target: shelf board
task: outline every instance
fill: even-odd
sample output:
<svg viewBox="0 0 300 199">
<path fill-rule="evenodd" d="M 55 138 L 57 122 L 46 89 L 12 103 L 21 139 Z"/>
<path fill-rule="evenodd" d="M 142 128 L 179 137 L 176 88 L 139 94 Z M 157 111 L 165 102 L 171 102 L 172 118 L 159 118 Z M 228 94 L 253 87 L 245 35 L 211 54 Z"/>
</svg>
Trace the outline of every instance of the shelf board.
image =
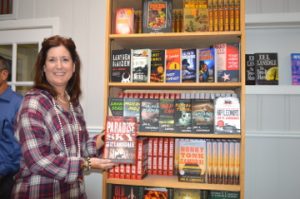
<svg viewBox="0 0 300 199">
<path fill-rule="evenodd" d="M 183 133 L 171 133 L 153 132 L 140 132 L 139 131 L 138 136 L 156 137 L 166 137 L 183 138 L 217 138 L 236 139 L 240 139 L 241 137 L 241 135 L 239 134 L 201 134 Z"/>
<path fill-rule="evenodd" d="M 246 86 L 246 90 L 245 91 L 247 95 L 300 95 L 300 84 L 299 86 L 295 85 L 254 85 L 252 86 Z"/>
<path fill-rule="evenodd" d="M 190 89 L 201 88 L 205 89 L 218 88 L 240 88 L 242 85 L 242 83 L 238 82 L 230 82 L 226 83 L 108 83 L 110 84 L 107 86 L 114 87 L 135 88 L 146 88 L 167 89 L 176 89 L 180 88 L 185 89 Z"/>
<path fill-rule="evenodd" d="M 214 184 L 192 183 L 188 182 L 179 182 L 177 176 L 162 176 L 148 175 L 150 176 L 146 176 L 143 180 L 123 179 L 107 179 L 107 183 L 113 184 L 130 185 L 134 186 L 159 187 L 175 188 L 179 188 L 183 189 L 184 188 L 193 189 L 212 190 L 233 191 L 240 191 L 240 186 L 238 185 L 234 185 Z"/>
<path fill-rule="evenodd" d="M 228 42 L 240 42 L 241 31 L 229 31 L 227 32 L 192 32 L 170 33 L 150 33 L 128 34 L 113 34 L 109 35 L 110 40 L 117 43 L 120 47 L 133 48 L 145 48 L 143 47 L 152 48 L 165 48 L 163 49 L 172 48 L 185 48 L 189 45 L 189 48 L 194 48 L 207 47 L 217 43 Z"/>
</svg>

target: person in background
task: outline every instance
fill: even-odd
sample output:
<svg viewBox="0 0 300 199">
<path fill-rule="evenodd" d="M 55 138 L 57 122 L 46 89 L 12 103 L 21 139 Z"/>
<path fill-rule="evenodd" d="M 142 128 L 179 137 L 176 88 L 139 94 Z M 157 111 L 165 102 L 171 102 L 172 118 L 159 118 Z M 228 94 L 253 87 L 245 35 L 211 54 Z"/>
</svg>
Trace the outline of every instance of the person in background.
<svg viewBox="0 0 300 199">
<path fill-rule="evenodd" d="M 17 117 L 17 123 L 16 136 L 21 144 L 22 154 L 20 170 L 15 177 L 16 181 L 12 193 L 12 198 L 18 199 L 25 198 L 35 199 L 54 198 L 69 199 L 76 198 L 86 198 L 84 183 L 84 173 L 91 169 L 107 170 L 114 166 L 110 159 L 100 159 L 100 150 L 103 144 L 102 138 L 102 134 L 89 138 L 82 108 L 79 102 L 79 98 L 81 94 L 80 81 L 80 74 L 81 62 L 74 43 L 72 39 L 56 35 L 45 39 L 42 43 L 42 47 L 37 57 L 35 68 L 34 86 L 25 96 Z"/>
<path fill-rule="evenodd" d="M 10 71 L 10 66 L 8 62 L 4 57 L 0 56 L 0 199 L 9 199 L 12 187 L 14 182 L 13 178 L 15 174 L 19 168 L 20 159 L 21 155 L 20 146 L 14 136 L 14 129 L 15 117 L 18 110 L 20 106 L 22 100 L 22 96 L 13 91 L 7 83 Z"/>
</svg>

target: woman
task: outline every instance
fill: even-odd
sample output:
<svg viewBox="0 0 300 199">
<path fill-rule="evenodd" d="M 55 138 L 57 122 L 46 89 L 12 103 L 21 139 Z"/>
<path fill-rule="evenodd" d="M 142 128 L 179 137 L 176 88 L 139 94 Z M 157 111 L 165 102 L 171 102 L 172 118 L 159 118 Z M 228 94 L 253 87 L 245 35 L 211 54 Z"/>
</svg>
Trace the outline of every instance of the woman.
<svg viewBox="0 0 300 199">
<path fill-rule="evenodd" d="M 20 170 L 16 177 L 16 182 L 14 186 L 12 198 L 28 198 L 32 199 L 37 198 L 86 198 L 86 194 L 84 189 L 83 174 L 90 169 L 96 169 L 105 170 L 112 167 L 113 163 L 109 160 L 99 158 L 99 150 L 103 144 L 101 134 L 90 139 L 87 131 L 82 109 L 79 103 L 79 96 L 81 95 L 80 82 L 80 60 L 76 51 L 76 47 L 72 39 L 66 38 L 59 36 L 53 36 L 44 40 L 36 61 L 35 68 L 35 72 L 34 87 L 25 96 L 17 118 L 17 123 L 16 136 L 21 144 L 23 156 L 21 160 Z"/>
</svg>

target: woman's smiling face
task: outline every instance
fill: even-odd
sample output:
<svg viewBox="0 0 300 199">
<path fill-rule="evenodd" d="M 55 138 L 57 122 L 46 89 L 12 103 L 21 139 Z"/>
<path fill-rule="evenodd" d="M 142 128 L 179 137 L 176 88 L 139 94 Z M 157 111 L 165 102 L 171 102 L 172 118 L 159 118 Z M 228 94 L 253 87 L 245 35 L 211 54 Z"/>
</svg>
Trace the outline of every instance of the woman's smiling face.
<svg viewBox="0 0 300 199">
<path fill-rule="evenodd" d="M 62 44 L 61 46 L 53 47 L 48 50 L 47 55 L 45 62 L 44 70 L 46 77 L 46 78 L 50 85 L 52 85 L 58 92 L 58 90 L 62 90 L 64 91 L 75 70 L 75 66 L 70 53 Z"/>
</svg>

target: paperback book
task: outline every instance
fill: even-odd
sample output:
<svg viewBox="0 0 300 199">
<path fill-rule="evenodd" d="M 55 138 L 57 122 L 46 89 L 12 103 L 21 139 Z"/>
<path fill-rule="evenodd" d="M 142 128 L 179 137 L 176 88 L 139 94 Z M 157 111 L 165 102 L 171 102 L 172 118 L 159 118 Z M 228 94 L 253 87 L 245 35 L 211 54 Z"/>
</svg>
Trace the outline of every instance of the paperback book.
<svg viewBox="0 0 300 199">
<path fill-rule="evenodd" d="M 291 54 L 291 58 L 292 74 L 292 85 L 300 85 L 300 53 L 293 53 Z"/>
<path fill-rule="evenodd" d="M 123 116 L 136 117 L 138 124 L 140 120 L 140 103 L 141 103 L 139 98 L 124 98 L 123 101 Z"/>
<path fill-rule="evenodd" d="M 165 78 L 164 79 L 165 73 L 165 50 L 161 49 L 155 49 L 151 51 L 151 67 L 150 82 L 157 82 L 161 83 L 164 82 Z"/>
<path fill-rule="evenodd" d="M 132 8 L 120 8 L 116 10 L 116 14 L 115 27 L 116 30 L 115 31 L 116 34 L 129 34 L 134 33 L 134 9 Z"/>
<path fill-rule="evenodd" d="M 109 111 L 108 115 L 111 116 L 123 116 L 123 109 L 124 107 L 123 102 L 123 98 L 118 98 L 110 97 L 109 100 Z"/>
<path fill-rule="evenodd" d="M 176 132 L 185 133 L 191 133 L 192 131 L 192 114 L 191 103 L 191 99 L 175 99 L 175 111 L 174 115 L 175 125 L 175 130 Z"/>
<path fill-rule="evenodd" d="M 198 82 L 214 82 L 215 80 L 215 69 L 214 50 L 215 52 L 214 48 L 201 48 L 203 49 L 198 49 L 198 60 L 199 64 L 198 77 Z"/>
<path fill-rule="evenodd" d="M 150 82 L 150 74 L 151 56 L 151 50 L 149 49 L 133 49 L 132 51 L 132 55 L 131 70 L 132 82 L 143 82 L 145 83 Z"/>
<path fill-rule="evenodd" d="M 254 54 L 246 54 L 246 61 L 245 59 L 246 63 L 246 85 L 255 85 L 256 80 L 255 75 L 255 58 Z"/>
<path fill-rule="evenodd" d="M 160 105 L 159 112 L 160 110 L 159 117 L 159 131 L 162 132 L 173 132 L 175 131 L 174 124 L 174 114 L 175 110 L 174 103 L 174 99 L 170 99 L 162 98 L 160 100 L 159 107 Z"/>
<path fill-rule="evenodd" d="M 166 60 L 166 82 L 169 83 L 177 83 L 181 82 L 181 49 L 179 48 L 175 48 L 177 49 L 167 49 L 165 50 Z"/>
<path fill-rule="evenodd" d="M 197 50 L 195 49 L 182 49 L 182 72 L 182 82 L 196 82 L 197 78 Z"/>
<path fill-rule="evenodd" d="M 256 80 L 256 84 L 259 85 L 278 85 L 279 78 L 278 73 L 278 54 L 276 53 L 256 53 L 254 54 L 255 58 L 255 62 Z"/>
<path fill-rule="evenodd" d="M 213 133 L 214 121 L 214 103 L 212 99 L 192 99 L 192 132 L 195 133 Z"/>
<path fill-rule="evenodd" d="M 106 124 L 105 139 L 104 158 L 111 159 L 114 163 L 118 163 L 135 164 L 136 158 L 136 148 L 137 126 L 137 122 L 135 117 L 110 116 L 108 116 L 107 119 Z"/>
<path fill-rule="evenodd" d="M 172 0 L 143 0 L 142 4 L 143 6 L 143 33 L 160 32 L 171 32 L 172 30 Z"/>
<path fill-rule="evenodd" d="M 140 132 L 158 132 L 159 128 L 159 99 L 143 99 L 142 101 L 141 99 L 140 111 L 141 109 L 140 122 Z"/>
</svg>

